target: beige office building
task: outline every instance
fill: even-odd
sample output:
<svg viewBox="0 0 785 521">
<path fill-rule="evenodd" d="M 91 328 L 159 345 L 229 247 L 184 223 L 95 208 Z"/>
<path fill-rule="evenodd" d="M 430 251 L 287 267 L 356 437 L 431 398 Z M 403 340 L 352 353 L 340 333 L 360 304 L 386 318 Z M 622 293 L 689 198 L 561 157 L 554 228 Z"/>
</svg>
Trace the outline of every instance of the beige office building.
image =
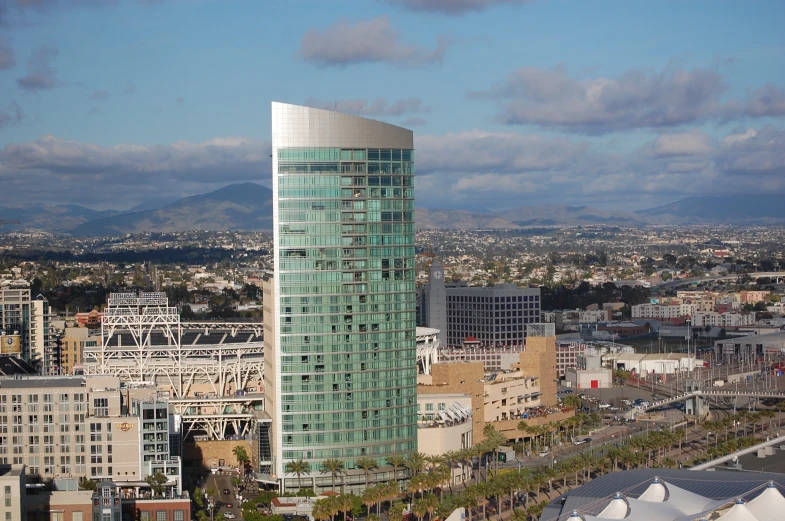
<svg viewBox="0 0 785 521">
<path fill-rule="evenodd" d="M 158 399 L 156 390 L 151 388 L 122 388 L 117 377 L 19 377 L 0 379 L 0 464 L 26 465 L 28 475 L 43 478 L 87 478 L 144 485 L 144 478 L 159 471 L 170 477 L 170 483 L 181 492 L 181 470 L 179 457 L 170 455 L 170 419 L 167 402 Z"/>
</svg>

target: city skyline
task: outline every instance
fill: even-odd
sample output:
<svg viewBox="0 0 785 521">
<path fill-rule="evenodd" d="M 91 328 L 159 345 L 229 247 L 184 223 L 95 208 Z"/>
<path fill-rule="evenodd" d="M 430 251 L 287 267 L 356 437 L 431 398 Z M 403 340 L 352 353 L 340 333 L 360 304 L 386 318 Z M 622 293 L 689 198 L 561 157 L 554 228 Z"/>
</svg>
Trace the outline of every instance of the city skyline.
<svg viewBox="0 0 785 521">
<path fill-rule="evenodd" d="M 785 193 L 785 66 L 785 42 L 776 23 L 785 13 L 780 2 L 667 2 L 651 5 L 608 2 L 596 5 L 558 0 L 411 0 L 267 3 L 118 0 L 114 2 L 9 0 L 0 4 L 0 178 L 0 207 L 19 203 L 78 204 L 94 208 L 128 208 L 143 201 L 203 193 L 233 182 L 252 181 L 271 186 L 270 131 L 258 122 L 268 120 L 270 100 L 337 110 L 415 129 L 418 158 L 416 189 L 429 195 L 421 206 L 435 208 L 493 209 L 554 202 L 623 209 L 657 206 L 691 195 L 747 192 Z"/>
</svg>

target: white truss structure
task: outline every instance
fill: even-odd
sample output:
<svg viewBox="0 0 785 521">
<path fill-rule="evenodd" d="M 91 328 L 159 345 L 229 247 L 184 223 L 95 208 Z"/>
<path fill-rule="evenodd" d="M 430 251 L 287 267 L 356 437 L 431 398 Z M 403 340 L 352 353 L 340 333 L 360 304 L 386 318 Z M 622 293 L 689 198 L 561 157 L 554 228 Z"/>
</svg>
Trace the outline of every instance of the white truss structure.
<svg viewBox="0 0 785 521">
<path fill-rule="evenodd" d="M 250 382 L 262 382 L 263 368 L 263 327 L 257 323 L 181 323 L 177 308 L 169 306 L 165 293 L 115 293 L 110 295 L 101 325 L 101 345 L 83 348 L 85 375 L 115 375 L 128 384 L 150 383 L 171 389 L 169 402 L 182 417 L 188 434 L 201 432 L 213 439 L 221 439 L 230 434 L 245 436 L 257 416 L 254 411 L 262 408 L 263 389 L 256 388 L 248 394 Z"/>
<path fill-rule="evenodd" d="M 440 343 L 438 339 L 439 329 L 416 327 L 416 353 L 418 366 L 422 369 L 423 374 L 427 375 L 431 375 L 431 365 L 439 362 L 439 349 Z"/>
</svg>

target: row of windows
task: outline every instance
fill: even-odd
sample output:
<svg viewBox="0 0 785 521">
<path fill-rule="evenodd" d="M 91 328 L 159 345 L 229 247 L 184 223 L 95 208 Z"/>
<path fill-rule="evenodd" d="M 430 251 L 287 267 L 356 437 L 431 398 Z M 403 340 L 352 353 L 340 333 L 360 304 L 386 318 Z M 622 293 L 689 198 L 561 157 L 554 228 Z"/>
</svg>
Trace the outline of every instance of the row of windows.
<svg viewBox="0 0 785 521">
<path fill-rule="evenodd" d="M 10 402 L 14 404 L 19 404 L 23 403 L 23 399 L 27 403 L 33 404 L 41 402 L 44 403 L 55 403 L 55 395 L 51 393 L 44 393 L 40 394 L 11 394 Z M 71 401 L 71 395 L 68 393 L 61 393 L 57 395 L 57 403 L 60 404 Z M 73 402 L 86 402 L 85 393 L 75 393 L 73 396 Z M 8 394 L 0 395 L 0 403 L 8 403 Z"/>
<path fill-rule="evenodd" d="M 296 304 L 312 304 L 317 305 L 328 304 L 365 304 L 369 302 L 374 303 L 415 302 L 416 298 L 414 294 L 407 292 L 384 293 L 383 294 L 341 295 L 337 295 L 322 297 L 323 296 L 282 297 L 280 300 L 282 306 L 290 306 Z"/>
<path fill-rule="evenodd" d="M 342 459 L 367 456 L 371 455 L 379 457 L 377 462 L 379 466 L 384 466 L 388 464 L 384 461 L 384 456 L 397 453 L 407 453 L 416 451 L 416 439 L 411 439 L 392 444 L 379 444 L 368 447 L 339 447 L 311 450 L 287 450 L 283 451 L 283 459 L 287 461 L 299 459 L 307 459 L 311 460 L 315 459 L 338 458 Z M 346 468 L 351 469 L 354 465 L 354 461 L 346 461 Z M 413 433 L 416 435 L 416 426 Z"/>
<path fill-rule="evenodd" d="M 493 297 L 473 296 L 451 295 L 447 295 L 447 302 L 469 302 L 492 303 L 531 302 L 539 302 L 541 296 L 537 295 L 498 296 Z"/>
<path fill-rule="evenodd" d="M 413 161 L 413 150 L 401 149 L 351 149 L 329 148 L 310 148 L 303 147 L 299 148 L 278 148 L 278 160 L 283 162 L 290 161 L 363 161 L 367 160 L 376 161 Z"/>
</svg>

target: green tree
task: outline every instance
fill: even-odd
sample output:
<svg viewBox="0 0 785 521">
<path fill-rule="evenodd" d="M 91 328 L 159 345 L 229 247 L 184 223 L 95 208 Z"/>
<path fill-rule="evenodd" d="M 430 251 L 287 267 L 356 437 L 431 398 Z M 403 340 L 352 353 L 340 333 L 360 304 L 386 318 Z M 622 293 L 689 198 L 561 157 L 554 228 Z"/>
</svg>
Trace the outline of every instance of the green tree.
<svg viewBox="0 0 785 521">
<path fill-rule="evenodd" d="M 374 471 L 378 468 L 378 464 L 375 458 L 368 457 L 363 457 L 355 460 L 355 466 L 363 470 L 365 479 L 365 486 L 368 486 L 370 472 Z"/>
<path fill-rule="evenodd" d="M 424 470 L 426 465 L 426 455 L 422 453 L 411 453 L 407 455 L 405 465 L 409 470 L 412 477 L 415 476 Z"/>
<path fill-rule="evenodd" d="M 88 478 L 83 476 L 79 480 L 78 485 L 81 490 L 95 491 L 97 482 Z"/>
<path fill-rule="evenodd" d="M 311 469 L 310 463 L 302 459 L 293 460 L 286 463 L 285 468 L 286 473 L 296 474 L 298 481 L 298 488 L 302 488 L 301 479 L 301 475 L 309 473 Z"/>
<path fill-rule="evenodd" d="M 394 454 L 386 458 L 386 462 L 393 467 L 394 474 L 393 475 L 393 479 L 397 480 L 398 474 L 397 470 L 401 467 L 405 466 L 406 460 L 402 455 L 398 454 Z"/>
<path fill-rule="evenodd" d="M 238 466 L 242 469 L 242 474 L 245 475 L 246 471 L 246 466 L 251 461 L 245 448 L 237 444 L 232 450 L 232 452 L 238 462 Z"/>
<path fill-rule="evenodd" d="M 326 460 L 322 462 L 321 467 L 321 473 L 330 473 L 332 480 L 332 490 L 335 490 L 335 480 L 338 474 L 345 474 L 345 468 L 344 462 L 340 460 L 335 458 L 331 458 Z"/>
<path fill-rule="evenodd" d="M 166 487 L 165 486 L 168 480 L 164 474 L 160 472 L 157 472 L 153 475 L 149 476 L 145 478 L 145 482 L 149 485 L 155 497 L 156 496 L 162 496 L 164 491 Z"/>
</svg>

